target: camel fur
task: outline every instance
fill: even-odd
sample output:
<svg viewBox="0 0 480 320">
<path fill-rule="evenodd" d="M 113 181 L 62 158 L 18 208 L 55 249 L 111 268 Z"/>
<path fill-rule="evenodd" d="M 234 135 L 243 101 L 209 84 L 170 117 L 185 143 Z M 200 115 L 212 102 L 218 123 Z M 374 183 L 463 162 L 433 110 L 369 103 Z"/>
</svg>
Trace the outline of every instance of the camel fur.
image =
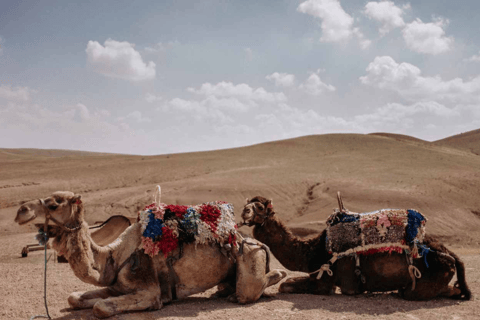
<svg viewBox="0 0 480 320">
<path fill-rule="evenodd" d="M 67 259 L 75 275 L 84 282 L 103 287 L 97 290 L 72 293 L 68 298 L 68 302 L 73 309 L 93 308 L 94 315 L 99 318 L 106 318 L 126 311 L 156 310 L 175 299 L 180 299 L 204 291 L 217 285 L 222 289 L 218 294 L 222 296 L 230 295 L 228 300 L 249 303 L 258 300 L 266 288 L 277 283 L 286 276 L 286 272 L 279 270 L 268 271 L 267 258 L 267 251 L 261 248 L 262 244 L 252 239 L 248 241 L 254 245 L 245 245 L 241 255 L 237 246 L 232 246 L 230 254 L 223 254 L 218 245 L 208 244 L 188 244 L 176 249 L 166 258 L 162 253 L 152 258 L 141 250 L 141 224 L 136 223 L 127 228 L 114 242 L 105 246 L 98 246 L 91 238 L 87 224 L 84 220 L 84 207 L 80 195 L 75 195 L 71 192 L 55 192 L 50 197 L 25 203 L 18 210 L 15 222 L 23 224 L 33 221 L 43 223 L 49 215 L 66 228 L 60 228 L 50 221 L 46 231 L 54 236 L 52 247 Z"/>
<path fill-rule="evenodd" d="M 340 287 L 342 294 L 352 295 L 367 292 L 381 292 L 398 290 L 405 299 L 412 300 L 426 300 L 441 296 L 466 300 L 471 299 L 471 292 L 466 284 L 464 263 L 454 253 L 430 236 L 426 236 L 423 243 L 432 250 L 425 259 L 413 259 L 413 266 L 421 272 L 421 277 L 413 280 L 408 270 L 409 265 L 405 255 L 396 252 L 388 253 L 376 253 L 368 256 L 358 255 L 361 274 L 356 273 L 357 266 L 355 257 L 345 257 L 338 260 L 331 266 L 331 275 L 325 273 L 317 279 L 321 267 L 327 263 L 333 256 L 326 251 L 326 229 L 318 236 L 305 239 L 301 239 L 295 236 L 276 215 L 271 200 L 258 196 L 248 201 L 241 214 L 245 225 L 253 226 L 253 234 L 254 238 L 267 245 L 282 265 L 289 270 L 307 272 L 309 276 L 290 278 L 280 285 L 279 291 L 286 293 L 308 293 L 326 295 L 334 292 L 336 286 Z M 448 284 L 457 272 L 457 282 L 453 287 Z M 416 286 L 411 284 L 416 280 Z"/>
</svg>

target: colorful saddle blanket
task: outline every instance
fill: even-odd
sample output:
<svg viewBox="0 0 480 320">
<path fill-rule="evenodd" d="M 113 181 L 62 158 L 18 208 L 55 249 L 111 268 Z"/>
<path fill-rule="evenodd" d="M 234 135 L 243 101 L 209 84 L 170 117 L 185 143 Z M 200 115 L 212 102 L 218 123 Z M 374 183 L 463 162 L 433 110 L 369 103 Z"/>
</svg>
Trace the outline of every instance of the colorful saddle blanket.
<svg viewBox="0 0 480 320">
<path fill-rule="evenodd" d="M 427 220 L 420 212 L 412 209 L 383 209 L 374 212 L 364 213 L 342 212 L 338 210 L 327 219 L 327 238 L 326 245 L 328 253 L 337 253 L 339 257 L 354 253 L 359 254 L 373 254 L 379 252 L 397 252 L 401 253 L 405 250 L 411 250 L 415 258 L 417 254 L 416 245 L 423 242 L 425 234 L 425 224 Z"/>
<path fill-rule="evenodd" d="M 226 244 L 236 245 L 237 226 L 235 221 L 233 205 L 222 201 L 216 201 L 193 206 L 173 205 L 159 204 L 153 203 L 138 213 L 137 221 L 141 224 L 142 236 L 142 246 L 145 253 L 153 257 L 161 251 L 166 256 L 181 244 L 194 242 L 196 244 L 217 243 L 222 246 Z"/>
</svg>

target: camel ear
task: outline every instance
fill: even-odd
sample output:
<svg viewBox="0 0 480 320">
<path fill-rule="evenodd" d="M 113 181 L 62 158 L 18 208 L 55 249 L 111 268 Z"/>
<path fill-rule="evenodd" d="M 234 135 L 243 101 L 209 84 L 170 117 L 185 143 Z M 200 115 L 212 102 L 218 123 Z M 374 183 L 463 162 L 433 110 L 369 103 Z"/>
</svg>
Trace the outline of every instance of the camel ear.
<svg viewBox="0 0 480 320">
<path fill-rule="evenodd" d="M 268 212 L 272 212 L 273 210 L 273 201 L 270 199 L 265 202 L 265 207 Z"/>
<path fill-rule="evenodd" d="M 78 205 L 82 203 L 81 196 L 82 195 L 76 195 L 78 196 L 74 196 L 70 201 L 72 204 L 76 204 Z"/>
<path fill-rule="evenodd" d="M 249 204 L 250 203 L 250 199 L 248 198 L 246 198 L 246 204 Z"/>
</svg>

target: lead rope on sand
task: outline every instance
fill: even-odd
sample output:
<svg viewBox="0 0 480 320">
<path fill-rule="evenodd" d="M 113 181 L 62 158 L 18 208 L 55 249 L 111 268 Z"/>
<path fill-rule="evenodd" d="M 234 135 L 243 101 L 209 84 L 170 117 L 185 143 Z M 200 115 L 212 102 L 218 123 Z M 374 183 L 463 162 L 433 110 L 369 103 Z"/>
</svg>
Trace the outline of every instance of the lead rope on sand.
<svg viewBox="0 0 480 320">
<path fill-rule="evenodd" d="M 44 300 L 46 312 L 46 315 L 36 315 L 31 317 L 30 320 L 38 318 L 46 318 L 51 319 L 48 309 L 46 296 L 47 288 L 47 284 L 46 280 L 47 276 L 47 243 L 49 238 L 48 237 L 47 233 L 46 232 L 42 234 L 45 248 L 44 246 L 44 260 L 45 264 L 44 273 Z"/>
</svg>

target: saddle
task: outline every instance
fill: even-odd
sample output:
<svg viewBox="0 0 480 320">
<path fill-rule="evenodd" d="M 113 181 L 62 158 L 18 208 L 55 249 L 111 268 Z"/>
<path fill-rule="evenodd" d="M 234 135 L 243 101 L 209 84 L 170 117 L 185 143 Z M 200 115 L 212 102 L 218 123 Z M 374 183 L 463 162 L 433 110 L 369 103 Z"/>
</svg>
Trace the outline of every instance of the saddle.
<svg viewBox="0 0 480 320">
<path fill-rule="evenodd" d="M 351 212 L 344 207 L 339 191 L 337 197 L 340 209 L 334 209 L 334 213 L 326 220 L 326 251 L 333 255 L 331 259 L 319 269 L 317 280 L 321 278 L 324 271 L 333 276 L 330 267 L 336 260 L 346 256 L 355 256 L 358 271 L 360 267 L 358 255 L 368 255 L 385 252 L 390 253 L 394 252 L 406 254 L 410 273 L 420 278 L 419 271 L 412 264 L 412 259 L 420 256 L 418 248 L 423 248 L 423 240 L 425 236 L 425 225 L 427 221 L 426 217 L 415 209 L 385 209 L 364 213 Z"/>
</svg>

